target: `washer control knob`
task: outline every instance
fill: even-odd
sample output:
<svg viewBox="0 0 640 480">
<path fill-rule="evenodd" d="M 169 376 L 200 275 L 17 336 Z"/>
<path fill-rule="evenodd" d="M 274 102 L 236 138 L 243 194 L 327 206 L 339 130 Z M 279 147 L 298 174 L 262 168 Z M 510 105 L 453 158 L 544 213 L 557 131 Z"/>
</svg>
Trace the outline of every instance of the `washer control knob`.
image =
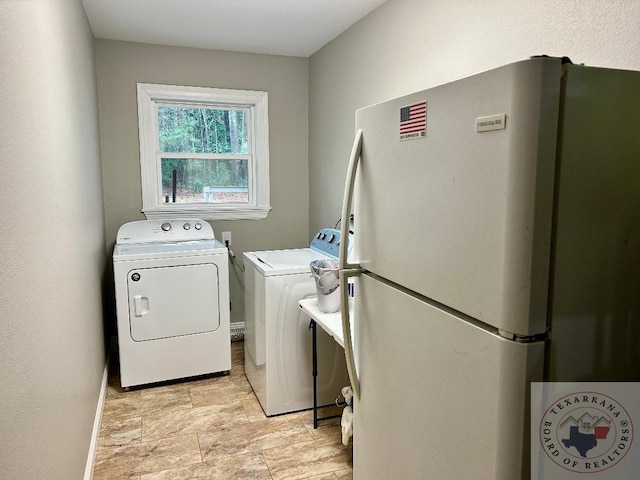
<svg viewBox="0 0 640 480">
<path fill-rule="evenodd" d="M 186 223 L 183 225 L 183 229 L 185 230 L 189 230 L 191 227 L 192 226 L 188 223 Z"/>
<path fill-rule="evenodd" d="M 198 224 L 197 222 L 194 226 L 194 228 L 197 230 L 201 230 L 202 228 L 202 224 L 198 222 Z"/>
<path fill-rule="evenodd" d="M 336 237 L 335 234 L 332 234 L 329 239 L 328 242 L 329 243 L 333 243 Z"/>
<path fill-rule="evenodd" d="M 163 231 L 167 231 L 171 230 L 171 224 L 169 222 L 165 222 L 161 225 L 161 228 Z"/>
</svg>

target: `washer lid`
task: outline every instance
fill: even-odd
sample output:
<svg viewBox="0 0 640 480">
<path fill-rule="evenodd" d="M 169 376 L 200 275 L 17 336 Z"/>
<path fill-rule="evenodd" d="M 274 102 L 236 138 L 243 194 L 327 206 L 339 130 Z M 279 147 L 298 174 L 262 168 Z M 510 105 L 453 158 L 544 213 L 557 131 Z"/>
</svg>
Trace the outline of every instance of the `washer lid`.
<svg viewBox="0 0 640 480">
<path fill-rule="evenodd" d="M 168 258 L 195 256 L 218 254 L 227 254 L 227 248 L 216 240 L 199 240 L 201 241 L 165 243 L 129 244 L 116 244 L 114 248 L 113 261 L 127 261 L 145 259 Z"/>
<path fill-rule="evenodd" d="M 248 252 L 243 253 L 244 260 L 251 262 L 264 276 L 273 275 L 307 273 L 311 273 L 309 265 L 311 261 L 321 259 L 329 259 L 330 257 L 321 253 L 308 248 L 302 249 L 274 250 L 270 251 Z"/>
</svg>

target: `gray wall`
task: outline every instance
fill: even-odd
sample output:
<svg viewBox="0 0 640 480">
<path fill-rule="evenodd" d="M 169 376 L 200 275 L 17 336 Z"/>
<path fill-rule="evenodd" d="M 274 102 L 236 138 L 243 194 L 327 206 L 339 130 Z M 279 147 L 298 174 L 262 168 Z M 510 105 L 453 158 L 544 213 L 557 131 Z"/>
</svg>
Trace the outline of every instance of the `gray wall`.
<svg viewBox="0 0 640 480">
<path fill-rule="evenodd" d="M 0 258 L 0 447 L 0 479 L 80 479 L 84 474 L 105 363 L 103 340 L 101 281 L 106 261 L 93 40 L 80 0 L 75 0 L 0 1 L 0 44 L 3 50 L 0 65 L 0 159 L 2 171 L 0 239 L 2 247 Z"/>
<path fill-rule="evenodd" d="M 640 2 L 628 0 L 594 0 L 572 1 L 544 0 L 517 2 L 510 0 L 480 1 L 458 0 L 390 0 L 311 56 L 309 62 L 309 112 L 310 235 L 321 227 L 334 224 L 339 216 L 347 164 L 354 131 L 355 109 L 538 54 L 568 56 L 575 62 L 601 66 L 640 70 Z"/>
<path fill-rule="evenodd" d="M 216 237 L 221 240 L 221 231 L 232 231 L 232 248 L 242 264 L 241 252 L 246 251 L 309 246 L 308 228 L 308 146 L 307 139 L 308 101 L 307 58 L 238 53 L 152 45 L 106 40 L 96 40 L 97 72 L 106 220 L 106 240 L 110 251 L 120 225 L 129 221 L 143 219 L 141 194 L 136 89 L 136 82 L 268 91 L 269 98 L 271 210 L 266 220 L 217 221 L 212 223 Z M 230 283 L 232 308 L 231 322 L 244 321 L 242 275 L 237 268 L 230 268 Z"/>
</svg>

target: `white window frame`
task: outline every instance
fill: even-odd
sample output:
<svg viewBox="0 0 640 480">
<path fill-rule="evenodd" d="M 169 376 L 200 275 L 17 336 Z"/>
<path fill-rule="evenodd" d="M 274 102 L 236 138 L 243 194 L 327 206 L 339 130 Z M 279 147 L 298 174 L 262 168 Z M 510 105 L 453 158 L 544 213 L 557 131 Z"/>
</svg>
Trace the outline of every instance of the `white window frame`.
<svg viewBox="0 0 640 480">
<path fill-rule="evenodd" d="M 207 220 L 259 219 L 266 218 L 270 210 L 268 103 L 268 92 L 138 83 L 137 90 L 142 198 L 143 207 L 142 211 L 147 219 L 182 218 L 199 218 Z M 157 118 L 157 105 L 173 104 L 188 106 L 205 107 L 210 106 L 241 107 L 250 109 L 251 134 L 249 139 L 250 157 L 248 182 L 249 190 L 249 203 L 203 203 L 171 204 L 161 203 L 161 173 Z"/>
</svg>

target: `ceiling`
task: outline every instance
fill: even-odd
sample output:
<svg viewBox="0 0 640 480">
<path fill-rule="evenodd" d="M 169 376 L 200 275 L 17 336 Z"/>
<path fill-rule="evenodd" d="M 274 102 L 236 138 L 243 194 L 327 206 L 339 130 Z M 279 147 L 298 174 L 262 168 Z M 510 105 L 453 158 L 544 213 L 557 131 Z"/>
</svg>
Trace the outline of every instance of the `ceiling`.
<svg viewBox="0 0 640 480">
<path fill-rule="evenodd" d="M 309 56 L 387 0 L 82 0 L 95 37 L 107 39 L 176 46 L 305 57 Z"/>
</svg>

